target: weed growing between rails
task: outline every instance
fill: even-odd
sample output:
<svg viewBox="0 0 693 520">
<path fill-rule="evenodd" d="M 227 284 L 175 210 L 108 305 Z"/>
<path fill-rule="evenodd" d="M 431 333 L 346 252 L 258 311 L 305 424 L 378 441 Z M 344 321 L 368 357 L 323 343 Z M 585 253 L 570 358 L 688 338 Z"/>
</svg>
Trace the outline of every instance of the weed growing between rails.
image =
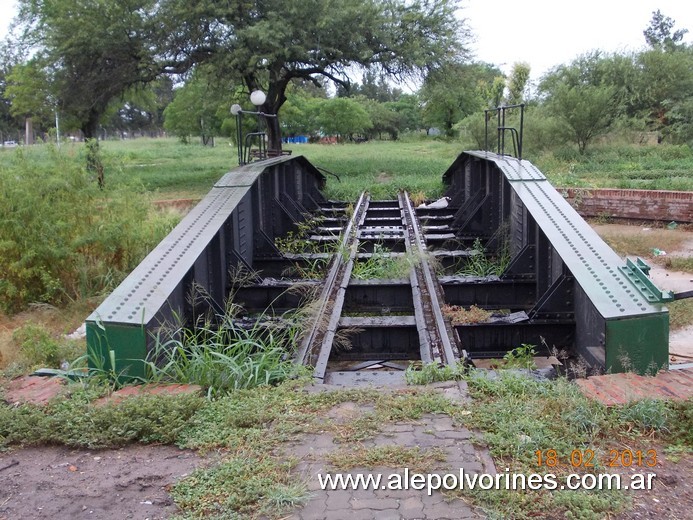
<svg viewBox="0 0 693 520">
<path fill-rule="evenodd" d="M 406 253 L 400 256 L 393 256 L 380 244 L 375 244 L 373 253 L 369 258 L 355 262 L 352 273 L 352 277 L 359 280 L 382 279 L 390 279 L 407 278 L 412 268 L 421 264 L 422 259 L 414 253 Z"/>
<path fill-rule="evenodd" d="M 486 255 L 486 250 L 479 238 L 474 241 L 472 252 L 475 253 L 468 257 L 461 269 L 455 274 L 467 276 L 492 276 L 490 275 L 500 276 L 508 266 L 511 260 L 509 250 L 505 242 L 497 254 L 490 256 Z"/>
</svg>

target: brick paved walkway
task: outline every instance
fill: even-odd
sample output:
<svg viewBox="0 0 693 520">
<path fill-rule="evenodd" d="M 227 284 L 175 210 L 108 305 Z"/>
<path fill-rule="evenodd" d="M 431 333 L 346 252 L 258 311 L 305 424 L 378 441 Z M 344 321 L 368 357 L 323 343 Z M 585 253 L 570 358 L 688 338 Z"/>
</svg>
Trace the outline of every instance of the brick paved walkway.
<svg viewBox="0 0 693 520">
<path fill-rule="evenodd" d="M 392 474 L 404 475 L 404 467 L 359 467 L 348 470 L 335 470 L 326 461 L 327 455 L 346 448 L 335 441 L 331 433 L 325 432 L 319 434 L 306 436 L 293 445 L 285 447 L 285 454 L 301 459 L 296 471 L 304 476 L 312 496 L 304 506 L 285 518 L 289 520 L 391 520 L 417 519 L 424 520 L 458 520 L 484 517 L 482 513 L 459 498 L 446 497 L 438 490 L 429 495 L 426 490 L 402 490 L 370 489 L 323 491 L 318 480 L 318 474 L 348 473 L 354 476 L 382 475 L 382 482 L 386 483 Z M 441 475 L 448 473 L 459 474 L 461 468 L 467 473 L 495 473 L 495 468 L 487 451 L 471 443 L 472 433 L 464 427 L 456 425 L 448 415 L 427 414 L 415 422 L 399 422 L 383 425 L 383 431 L 375 437 L 361 442 L 359 448 L 372 448 L 381 446 L 418 447 L 424 450 L 437 448 L 445 454 L 445 462 L 435 462 L 435 468 L 429 472 Z M 330 419 L 355 420 L 363 413 L 369 412 L 352 403 L 344 403 L 330 411 Z M 455 382 L 434 385 L 449 398 L 455 398 L 463 407 L 468 405 L 464 389 L 460 390 Z M 410 470 L 410 474 L 420 471 Z"/>
<path fill-rule="evenodd" d="M 583 379 L 577 379 L 576 382 L 587 397 L 598 400 L 607 406 L 624 404 L 646 398 L 685 400 L 693 397 L 693 367 L 691 368 L 666 371 L 661 371 L 655 376 L 640 376 L 636 374 L 628 373 L 609 374 L 598 376 L 593 376 Z"/>
<path fill-rule="evenodd" d="M 432 459 L 430 467 L 424 470 L 409 467 L 409 476 L 415 473 L 452 474 L 459 475 L 461 468 L 466 474 L 487 473 L 495 474 L 495 468 L 488 452 L 472 443 L 473 432 L 457 424 L 447 414 L 425 414 L 418 421 L 381 424 L 379 433 L 360 442 L 347 438 L 335 438 L 339 429 L 329 428 L 328 424 L 343 424 L 347 433 L 351 424 L 373 415 L 373 406 L 344 401 L 325 414 L 326 429 L 317 433 L 300 435 L 296 441 L 284 444 L 279 455 L 300 461 L 292 473 L 304 480 L 310 493 L 310 499 L 302 506 L 281 520 L 410 520 L 460 520 L 484 517 L 482 513 L 461 499 L 434 491 L 430 494 L 426 490 L 408 489 L 403 490 L 369 489 L 321 491 L 318 475 L 341 473 L 345 475 L 382 476 L 382 483 L 387 483 L 396 474 L 404 476 L 406 464 L 398 464 L 394 467 L 351 467 L 347 469 L 336 469 L 330 462 L 330 456 L 381 447 L 419 448 L 418 453 Z M 42 404 L 65 388 L 61 380 L 28 376 L 11 382 L 5 397 L 12 402 L 31 402 Z M 463 383 L 448 382 L 429 385 L 461 408 L 462 415 L 472 404 L 469 400 Z M 147 387 L 129 387 L 112 395 L 109 399 L 117 401 L 125 395 L 144 392 L 159 393 L 199 392 L 199 388 L 179 385 L 158 386 L 154 385 Z M 344 388 L 339 385 L 317 385 L 309 388 L 312 393 Z M 381 387 L 383 392 L 400 391 L 405 387 L 404 382 Z M 367 380 L 365 386 L 373 386 Z"/>
</svg>

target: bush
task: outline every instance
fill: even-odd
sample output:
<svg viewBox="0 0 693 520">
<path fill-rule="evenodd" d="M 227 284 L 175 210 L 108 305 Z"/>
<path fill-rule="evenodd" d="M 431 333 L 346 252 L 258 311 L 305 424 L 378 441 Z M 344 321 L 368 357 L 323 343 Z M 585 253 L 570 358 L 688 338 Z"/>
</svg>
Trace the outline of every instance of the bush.
<svg viewBox="0 0 693 520">
<path fill-rule="evenodd" d="M 56 367 L 60 365 L 60 346 L 57 340 L 51 336 L 50 332 L 40 325 L 29 323 L 14 331 L 13 336 L 13 341 L 18 344 L 21 352 L 29 365 L 34 366 L 42 365 Z"/>
<path fill-rule="evenodd" d="M 12 341 L 18 348 L 21 354 L 17 368 L 31 368 L 40 367 L 59 368 L 64 361 L 69 362 L 78 357 L 83 351 L 83 343 L 77 340 L 64 339 L 58 339 L 43 325 L 29 322 L 14 331 L 12 335 Z"/>
<path fill-rule="evenodd" d="M 17 149 L 12 162 L 0 164 L 0 308 L 8 312 L 16 312 L 32 302 L 60 303 L 66 300 L 94 295 L 111 288 L 140 261 L 149 249 L 161 239 L 172 223 L 160 217 L 155 217 L 148 199 L 127 186 L 112 187 L 106 178 L 106 188 L 101 190 L 76 159 L 52 147 L 47 147 L 49 158 L 38 161 L 36 154 Z"/>
</svg>

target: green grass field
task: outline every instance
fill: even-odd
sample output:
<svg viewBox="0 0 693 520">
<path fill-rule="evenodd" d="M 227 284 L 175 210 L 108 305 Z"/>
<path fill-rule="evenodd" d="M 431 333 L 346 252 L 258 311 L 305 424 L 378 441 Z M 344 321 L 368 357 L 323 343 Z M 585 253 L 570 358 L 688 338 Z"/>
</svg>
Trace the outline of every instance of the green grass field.
<svg viewBox="0 0 693 520">
<path fill-rule="evenodd" d="M 443 191 L 441 176 L 459 154 L 465 149 L 461 143 L 421 139 L 413 141 L 373 141 L 361 144 L 321 145 L 317 144 L 287 145 L 294 155 L 303 155 L 316 165 L 339 175 L 340 181 L 328 174 L 327 197 L 354 201 L 362 190 L 368 189 L 375 198 L 393 197 L 399 189 L 425 193 L 428 198 L 438 197 Z M 237 165 L 236 149 L 227 139 L 219 138 L 215 147 L 204 147 L 199 144 L 184 144 L 174 138 L 160 139 L 141 138 L 127 141 L 106 141 L 102 143 L 106 182 L 141 183 L 142 187 L 161 199 L 203 196 L 223 174 Z M 693 151 L 687 146 L 660 145 L 656 146 L 626 146 L 595 148 L 583 157 L 573 152 L 559 151 L 527 157 L 558 187 L 598 187 L 693 190 Z M 11 165 L 15 154 L 31 154 L 47 160 L 50 156 L 44 144 L 28 148 L 0 150 L 0 165 Z M 80 142 L 62 145 L 62 152 L 78 161 L 84 160 L 83 146 Z"/>
</svg>

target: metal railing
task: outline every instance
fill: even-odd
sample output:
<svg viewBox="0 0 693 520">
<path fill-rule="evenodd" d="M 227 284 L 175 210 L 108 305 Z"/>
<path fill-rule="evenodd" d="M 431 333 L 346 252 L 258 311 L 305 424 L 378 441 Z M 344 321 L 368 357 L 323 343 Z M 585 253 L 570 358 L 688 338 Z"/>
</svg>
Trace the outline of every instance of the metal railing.
<svg viewBox="0 0 693 520">
<path fill-rule="evenodd" d="M 523 127 L 524 121 L 524 110 L 525 104 L 504 105 L 491 109 L 484 110 L 485 118 L 485 150 L 489 152 L 489 120 L 492 113 L 497 113 L 497 143 L 496 152 L 500 155 L 506 155 L 505 150 L 506 132 L 510 132 L 511 139 L 514 151 L 514 156 L 521 160 L 522 156 Z M 520 121 L 519 130 L 511 126 L 506 126 L 506 112 L 515 108 L 520 108 Z"/>
<path fill-rule="evenodd" d="M 264 131 L 260 130 L 248 133 L 243 136 L 243 115 L 252 115 L 258 117 L 258 124 L 261 120 L 265 125 L 268 118 L 277 118 L 276 114 L 269 114 L 259 111 L 250 111 L 242 110 L 238 105 L 238 110 L 235 114 L 236 120 L 236 130 L 237 150 L 239 166 L 242 166 L 256 160 L 262 160 L 274 156 L 285 155 L 273 150 L 268 150 L 266 140 L 268 134 Z M 252 149 L 253 141 L 257 141 L 258 149 Z"/>
</svg>

